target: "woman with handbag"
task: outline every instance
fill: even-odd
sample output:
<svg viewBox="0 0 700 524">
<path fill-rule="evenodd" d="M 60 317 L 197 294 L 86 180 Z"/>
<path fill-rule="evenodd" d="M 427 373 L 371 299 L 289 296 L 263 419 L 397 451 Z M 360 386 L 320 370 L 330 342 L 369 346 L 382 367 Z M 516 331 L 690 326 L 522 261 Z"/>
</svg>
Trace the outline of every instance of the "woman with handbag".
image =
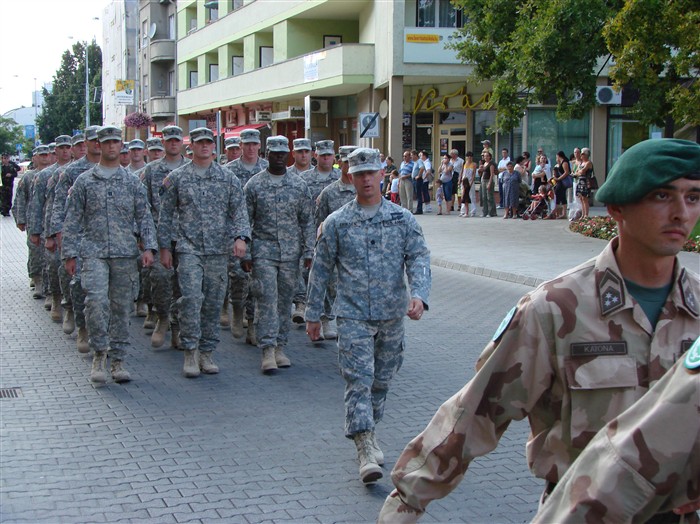
<svg viewBox="0 0 700 524">
<path fill-rule="evenodd" d="M 563 151 L 559 151 L 556 155 L 557 164 L 553 168 L 553 179 L 555 186 L 556 205 L 555 210 L 546 218 L 553 219 L 567 219 L 567 212 L 566 214 L 567 202 L 566 193 L 567 189 L 573 186 L 570 163 L 567 157 Z"/>
<path fill-rule="evenodd" d="M 581 151 L 581 161 L 577 169 L 578 181 L 576 191 L 576 195 L 581 204 L 582 217 L 588 217 L 590 206 L 589 198 L 594 185 L 597 186 L 597 181 L 595 178 L 593 165 L 590 159 L 590 149 L 584 147 Z"/>
</svg>

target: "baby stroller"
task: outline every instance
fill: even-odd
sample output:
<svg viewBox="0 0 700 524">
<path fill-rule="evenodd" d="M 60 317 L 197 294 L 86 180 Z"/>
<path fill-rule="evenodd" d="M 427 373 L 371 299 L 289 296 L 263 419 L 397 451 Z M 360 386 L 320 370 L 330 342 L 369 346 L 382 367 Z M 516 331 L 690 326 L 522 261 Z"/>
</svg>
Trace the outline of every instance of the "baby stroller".
<svg viewBox="0 0 700 524">
<path fill-rule="evenodd" d="M 527 210 L 531 203 L 530 196 L 530 188 L 526 183 L 522 182 L 519 187 L 518 203 L 517 210 L 517 216 L 522 217 Z"/>
<path fill-rule="evenodd" d="M 549 211 L 548 204 L 548 199 L 545 195 L 543 198 L 539 198 L 531 201 L 530 205 L 527 209 L 522 215 L 522 220 L 535 220 L 538 218 L 543 218 L 547 215 Z"/>
</svg>

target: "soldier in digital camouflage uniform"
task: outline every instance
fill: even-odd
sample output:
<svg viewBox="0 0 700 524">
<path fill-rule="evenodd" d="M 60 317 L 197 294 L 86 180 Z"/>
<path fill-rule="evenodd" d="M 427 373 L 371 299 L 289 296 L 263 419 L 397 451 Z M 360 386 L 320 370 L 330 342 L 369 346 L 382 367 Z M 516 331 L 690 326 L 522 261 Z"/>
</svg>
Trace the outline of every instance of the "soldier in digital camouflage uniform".
<svg viewBox="0 0 700 524">
<path fill-rule="evenodd" d="M 241 157 L 242 153 L 241 146 L 241 140 L 240 136 L 236 137 L 232 137 L 226 138 L 224 143 L 225 151 L 227 162 L 224 166 L 229 166 L 232 162 Z"/>
<path fill-rule="evenodd" d="M 255 330 L 253 321 L 254 311 L 254 305 L 253 300 L 249 293 L 250 283 L 250 274 L 244 271 L 241 266 L 241 259 L 231 256 L 229 262 L 228 270 L 229 284 L 229 297 L 232 307 L 232 318 L 230 323 L 233 336 L 240 339 L 243 335 L 244 314 L 248 322 L 248 333 L 245 341 L 256 346 Z M 260 133 L 257 129 L 246 129 L 241 131 L 238 141 L 241 154 L 223 167 L 229 169 L 240 181 L 243 188 L 252 176 L 266 170 L 269 165 L 267 161 L 259 156 L 259 152 L 261 144 Z M 227 152 L 235 147 L 231 148 L 227 147 Z"/>
<path fill-rule="evenodd" d="M 689 347 L 700 331 L 700 283 L 697 275 L 681 266 L 676 256 L 700 216 L 700 145 L 684 140 L 658 139 L 644 141 L 630 148 L 614 165 L 597 195 L 617 224 L 619 233 L 597 257 L 545 283 L 521 299 L 507 315 L 478 360 L 476 376 L 440 408 L 426 429 L 405 448 L 391 475 L 396 488 L 388 497 L 379 517 L 380 522 L 412 522 L 422 515 L 430 501 L 444 497 L 458 485 L 472 460 L 493 450 L 510 422 L 528 417 L 531 429 L 526 455 L 532 473 L 545 482 L 544 500 L 598 430 L 642 397 Z"/>
<path fill-rule="evenodd" d="M 138 281 L 136 258 L 140 252 L 134 232 L 135 225 L 144 249 L 142 257 L 144 265 L 149 266 L 153 261 L 157 246 L 154 223 L 146 201 L 145 189 L 138 178 L 126 171 L 119 163 L 119 154 L 122 144 L 120 128 L 105 126 L 98 131 L 101 153 L 100 163 L 78 177 L 70 191 L 62 238 L 62 256 L 69 274 L 75 274 L 77 256 L 82 257 L 81 282 L 86 294 L 85 313 L 89 336 L 89 344 L 94 353 L 90 379 L 99 384 L 106 382 L 105 362 L 108 355 L 111 361 L 110 369 L 113 380 L 118 383 L 127 382 L 132 378 L 122 364 L 130 346 L 128 320 Z"/>
<path fill-rule="evenodd" d="M 258 346 L 262 351 L 262 372 L 271 374 L 278 368 L 290 367 L 291 363 L 284 351 L 288 341 L 292 300 L 298 284 L 299 259 L 303 259 L 305 265 L 310 266 L 313 249 L 314 230 L 311 199 L 307 185 L 299 176 L 286 170 L 286 162 L 289 152 L 288 140 L 281 135 L 267 138 L 266 147 L 269 165 L 267 169 L 252 177 L 244 188 L 252 232 L 251 257 L 243 261 L 244 269 L 252 272 L 251 293 L 255 301 L 255 328 Z"/>
<path fill-rule="evenodd" d="M 659 514 L 668 514 L 676 508 L 695 508 L 700 502 L 700 339 L 696 341 L 684 358 L 680 360 L 637 402 L 598 432 L 572 465 L 543 505 L 534 520 L 534 524 L 591 522 L 602 523 L 647 522 Z M 691 522 L 698 517 L 685 514 L 685 522 Z"/>
<path fill-rule="evenodd" d="M 43 298 L 42 289 L 43 248 L 34 244 L 30 239 L 29 228 L 29 209 L 31 205 L 33 182 L 39 172 L 49 165 L 48 147 L 44 146 L 38 146 L 33 150 L 32 157 L 33 169 L 25 172 L 19 182 L 16 191 L 12 211 L 17 227 L 27 235 L 28 255 L 27 268 L 30 281 L 30 287 L 34 287 L 33 298 Z"/>
<path fill-rule="evenodd" d="M 174 242 L 178 260 L 177 273 L 182 296 L 179 300 L 181 349 L 185 351 L 183 373 L 187 378 L 197 377 L 202 372 L 209 374 L 218 373 L 219 369 L 212 359 L 212 353 L 218 344 L 220 331 L 219 316 L 227 282 L 227 264 L 231 248 L 235 256 L 244 257 L 246 250 L 246 243 L 250 238 L 250 229 L 240 181 L 211 158 L 215 147 L 213 132 L 207 128 L 198 128 L 190 132 L 194 156 L 192 161 L 173 171 L 163 180 L 158 231 L 161 262 L 165 268 L 172 268 L 172 247 Z"/>
<path fill-rule="evenodd" d="M 312 341 L 320 337 L 324 297 L 334 270 L 338 273 L 337 295 L 333 308 L 337 317 L 338 335 L 339 367 L 345 382 L 345 435 L 355 441 L 360 465 L 360 478 L 364 484 L 374 483 L 382 477 L 383 454 L 376 438 L 375 427 L 383 418 L 386 397 L 391 379 L 401 366 L 404 348 L 404 315 L 418 321 L 427 307 L 431 283 L 430 254 L 421 229 L 411 213 L 385 200 L 381 193 L 381 167 L 378 149 L 358 148 L 348 156 L 349 166 L 356 192 L 354 200 L 326 218 L 317 244 L 309 281 L 308 301 L 306 310 L 307 332 Z"/>
<path fill-rule="evenodd" d="M 120 158 L 120 165 L 126 169 L 129 166 L 130 162 L 130 155 L 127 143 L 123 143 L 119 158 Z"/>
<path fill-rule="evenodd" d="M 51 319 L 56 322 L 62 321 L 61 302 L 62 298 L 59 277 L 59 271 L 60 261 L 54 240 L 49 237 L 47 223 L 47 213 L 50 221 L 50 211 L 54 198 L 56 172 L 70 162 L 71 137 L 67 135 L 60 135 L 55 141 L 54 152 L 57 157 L 57 161 L 39 172 L 33 183 L 33 196 L 29 209 L 30 217 L 30 241 L 37 246 L 43 246 L 45 250 L 44 254 L 45 274 L 48 279 L 48 292 L 51 298 Z"/>
<path fill-rule="evenodd" d="M 170 324 L 171 330 L 171 345 L 176 349 L 179 345 L 179 325 L 175 302 L 180 295 L 174 268 L 165 269 L 158 258 L 149 268 L 143 268 L 142 273 L 148 273 L 141 281 L 149 283 L 151 287 L 150 294 L 157 319 L 151 338 L 152 347 L 158 348 L 163 345 L 165 335 Z M 157 227 L 160 210 L 160 193 L 163 181 L 170 172 L 190 162 L 181 153 L 183 132 L 180 127 L 172 125 L 163 127 L 164 157 L 148 164 L 140 172 L 140 178 L 146 189 L 146 193 L 152 214 Z"/>
<path fill-rule="evenodd" d="M 73 137 L 72 141 L 76 154 L 76 159 L 60 174 L 55 190 L 49 237 L 55 238 L 58 247 L 62 248 L 62 231 L 68 204 L 68 197 L 70 190 L 77 179 L 81 174 L 95 166 L 100 160 L 101 152 L 97 134 L 100 126 L 89 126 L 84 133 L 78 133 Z M 60 273 L 61 288 L 64 293 L 64 307 L 73 313 L 75 325 L 78 329 L 76 344 L 79 353 L 89 353 L 88 335 L 84 312 L 85 304 L 85 292 L 81 284 L 81 260 L 79 255 L 76 260 L 76 270 L 73 275 L 69 275 L 64 266 Z M 66 296 L 70 296 L 70 305 L 66 301 Z"/>
<path fill-rule="evenodd" d="M 311 168 L 312 150 L 311 142 L 307 137 L 293 140 L 293 149 L 292 153 L 294 161 L 293 165 L 287 168 L 288 172 L 295 175 L 300 175 Z M 304 264 L 304 260 L 299 260 L 299 279 L 296 291 L 293 300 L 294 309 L 292 315 L 292 319 L 295 323 L 302 324 L 304 321 L 304 314 L 306 299 L 306 283 L 308 279 L 308 270 Z"/>
<path fill-rule="evenodd" d="M 130 141 L 128 146 L 130 157 L 130 165 L 126 168 L 130 173 L 135 174 L 146 166 L 144 154 L 145 144 L 141 139 L 135 139 Z"/>
<path fill-rule="evenodd" d="M 339 150 L 340 154 L 341 165 L 339 169 L 340 178 L 324 188 L 315 199 L 314 215 L 316 228 L 318 232 L 322 223 L 330 214 L 355 198 L 356 193 L 349 170 L 347 156 L 358 147 L 352 146 L 341 146 Z M 335 317 L 332 312 L 332 305 L 336 295 L 337 272 L 334 271 L 327 288 L 324 303 L 324 311 L 321 317 L 322 328 L 321 339 L 337 339 L 337 328 L 335 324 Z M 329 147 L 324 151 L 330 151 L 334 154 L 332 141 L 323 141 L 330 142 Z M 321 142 L 316 143 L 317 153 L 322 146 Z M 335 160 L 334 156 L 330 159 L 331 163 Z"/>
<path fill-rule="evenodd" d="M 165 154 L 165 150 L 163 144 L 162 139 L 158 137 L 147 138 L 146 146 L 147 152 L 147 165 L 156 161 L 162 159 Z"/>
</svg>

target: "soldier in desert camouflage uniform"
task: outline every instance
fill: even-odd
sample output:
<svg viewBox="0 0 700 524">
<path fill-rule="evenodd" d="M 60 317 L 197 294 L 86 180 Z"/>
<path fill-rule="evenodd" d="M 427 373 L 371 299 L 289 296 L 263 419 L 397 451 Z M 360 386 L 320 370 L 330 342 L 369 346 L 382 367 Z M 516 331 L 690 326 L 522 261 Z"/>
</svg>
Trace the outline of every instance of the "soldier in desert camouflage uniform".
<svg viewBox="0 0 700 524">
<path fill-rule="evenodd" d="M 596 435 L 569 469 L 543 505 L 534 520 L 534 524 L 595 522 L 602 523 L 644 522 L 664 514 L 674 521 L 672 510 L 685 506 L 689 509 L 695 508 L 700 500 L 700 338 L 683 357 L 639 401 L 611 422 Z M 697 521 L 697 517 L 685 515 L 685 522 Z"/>
<path fill-rule="evenodd" d="M 233 336 L 240 339 L 243 335 L 243 319 L 244 313 L 248 323 L 248 334 L 245 341 L 256 346 L 256 340 L 253 321 L 254 309 L 253 299 L 249 296 L 250 280 L 250 274 L 242 270 L 240 259 L 232 256 L 229 261 L 228 271 L 229 283 L 229 297 L 232 307 L 232 318 L 230 323 Z M 252 176 L 266 170 L 269 165 L 267 161 L 259 156 L 260 144 L 260 132 L 256 129 L 246 129 L 241 131 L 238 143 L 241 154 L 235 159 L 223 166 L 229 169 L 240 181 L 243 188 Z M 230 149 L 236 149 L 236 147 L 227 148 L 227 154 Z"/>
<path fill-rule="evenodd" d="M 250 238 L 250 229 L 240 181 L 211 158 L 215 147 L 213 132 L 207 128 L 198 128 L 190 132 L 194 156 L 192 161 L 173 171 L 163 180 L 158 231 L 161 263 L 168 269 L 172 267 L 172 247 L 174 242 L 178 260 L 177 273 L 182 296 L 179 300 L 181 349 L 185 351 L 183 373 L 188 378 L 198 377 L 201 371 L 208 374 L 218 373 L 219 369 L 212 359 L 212 353 L 219 341 L 219 315 L 227 281 L 226 273 L 229 254 L 233 248 L 234 256 L 243 257 L 246 251 L 246 243 Z"/>
<path fill-rule="evenodd" d="M 476 376 L 441 407 L 427 428 L 405 448 L 391 475 L 396 488 L 388 497 L 379 517 L 381 522 L 413 522 L 422 514 L 430 501 L 445 496 L 458 485 L 472 460 L 493 450 L 510 422 L 528 417 L 532 429 L 526 453 L 531 472 L 546 483 L 544 499 L 599 429 L 642 397 L 690 346 L 700 330 L 700 285 L 697 275 L 683 268 L 675 257 L 700 216 L 700 146 L 685 140 L 661 139 L 644 141 L 630 148 L 615 164 L 597 196 L 618 224 L 619 236 L 612 240 L 599 256 L 543 284 L 527 295 L 509 312 L 478 360 Z"/>
<path fill-rule="evenodd" d="M 142 280 L 150 284 L 152 301 L 157 317 L 155 328 L 151 336 L 152 347 L 157 348 L 162 347 L 169 324 L 171 328 L 171 345 L 176 349 L 179 345 L 179 325 L 174 300 L 180 297 L 176 274 L 173 268 L 166 269 L 157 258 L 149 268 L 145 268 L 141 271 L 149 274 Z M 163 127 L 164 157 L 148 164 L 140 173 L 140 178 L 146 189 L 146 193 L 152 214 L 157 227 L 160 210 L 160 192 L 163 180 L 170 172 L 190 162 L 181 154 L 182 138 L 182 129 L 176 125 Z"/>
<path fill-rule="evenodd" d="M 324 298 L 328 284 L 336 268 L 338 273 L 337 297 L 333 307 L 337 316 L 339 365 L 345 384 L 345 435 L 355 441 L 360 463 L 360 478 L 365 483 L 372 483 L 381 478 L 384 459 L 375 434 L 375 425 L 383 419 L 385 401 L 391 379 L 401 366 L 404 347 L 404 315 L 418 321 L 427 307 L 431 282 L 430 255 L 420 226 L 409 212 L 382 198 L 379 151 L 361 147 L 348 155 L 349 169 L 356 191 L 356 199 L 325 219 L 317 245 L 309 280 L 309 289 L 306 313 L 307 331 L 311 340 L 319 340 Z"/>
<path fill-rule="evenodd" d="M 316 229 L 320 231 L 321 224 L 330 214 L 355 198 L 356 193 L 351 176 L 348 172 L 349 167 L 347 157 L 358 146 L 341 146 L 339 150 L 341 163 L 340 170 L 341 178 L 327 186 L 320 192 L 315 202 L 314 214 Z M 332 305 L 336 296 L 337 273 L 334 269 L 333 275 L 330 279 L 324 300 L 324 311 L 321 317 L 322 329 L 320 338 L 333 339 L 337 338 L 337 328 L 335 324 L 335 317 L 332 311 Z M 318 153 L 319 143 L 317 143 L 317 155 Z"/>
<path fill-rule="evenodd" d="M 271 374 L 279 367 L 285 368 L 291 366 L 291 362 L 284 352 L 288 339 L 292 299 L 298 283 L 298 272 L 299 260 L 303 259 L 305 265 L 310 266 L 312 256 L 314 235 L 312 205 L 307 185 L 301 178 L 286 169 L 286 159 L 289 153 L 288 140 L 281 135 L 267 138 L 266 145 L 269 164 L 268 169 L 252 177 L 244 189 L 252 231 L 251 260 L 243 260 L 244 269 L 252 272 L 251 293 L 255 301 L 255 327 L 258 346 L 262 351 L 262 372 Z"/>
<path fill-rule="evenodd" d="M 76 257 L 80 255 L 82 262 L 81 282 L 86 292 L 86 319 L 89 335 L 89 344 L 94 353 L 90 379 L 96 383 L 104 383 L 106 379 L 105 369 L 106 357 L 110 357 L 112 379 L 118 383 L 127 382 L 132 378 L 122 364 L 129 347 L 128 317 L 135 294 L 138 277 L 136 261 L 139 251 L 134 233 L 135 225 L 144 249 L 142 259 L 145 266 L 152 264 L 157 247 L 155 229 L 143 186 L 139 180 L 119 165 L 119 154 L 122 145 L 120 128 L 105 126 L 98 131 L 101 153 L 100 163 L 78 177 L 70 192 L 63 230 L 62 254 L 68 273 L 74 275 L 76 268 Z"/>
</svg>

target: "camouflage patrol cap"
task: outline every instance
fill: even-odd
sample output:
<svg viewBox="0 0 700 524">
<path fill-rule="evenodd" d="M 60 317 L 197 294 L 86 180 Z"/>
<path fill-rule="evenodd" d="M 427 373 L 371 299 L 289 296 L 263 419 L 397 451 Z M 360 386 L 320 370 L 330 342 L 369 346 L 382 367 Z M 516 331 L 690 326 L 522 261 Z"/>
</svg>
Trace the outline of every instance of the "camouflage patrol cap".
<svg viewBox="0 0 700 524">
<path fill-rule="evenodd" d="M 85 129 L 85 139 L 89 141 L 96 140 L 98 139 L 97 134 L 97 133 L 100 128 L 100 126 L 90 126 Z"/>
<path fill-rule="evenodd" d="M 49 153 L 53 153 L 55 152 L 56 144 L 57 143 L 53 142 L 48 144 L 49 152 Z"/>
<path fill-rule="evenodd" d="M 182 141 L 183 135 L 183 130 L 179 126 L 171 125 L 165 127 L 162 129 L 163 137 L 163 141 L 167 141 L 172 139 L 176 139 Z"/>
<path fill-rule="evenodd" d="M 85 134 L 83 133 L 77 132 L 79 133 L 74 134 L 71 140 L 72 145 L 77 145 L 77 144 L 85 142 Z"/>
<path fill-rule="evenodd" d="M 128 144 L 127 143 L 123 143 L 120 152 L 120 154 L 128 154 L 129 152 Z"/>
<path fill-rule="evenodd" d="M 301 138 L 299 139 L 295 139 L 293 142 L 293 147 L 294 151 L 305 150 L 312 150 L 311 143 L 310 139 L 305 138 Z"/>
<path fill-rule="evenodd" d="M 241 131 L 240 136 L 240 144 L 251 143 L 261 143 L 260 134 L 259 130 L 255 129 L 246 129 Z"/>
<path fill-rule="evenodd" d="M 66 146 L 70 147 L 72 144 L 72 140 L 71 136 L 67 135 L 61 135 L 57 137 L 56 136 L 55 141 L 56 147 Z"/>
<path fill-rule="evenodd" d="M 612 167 L 605 181 L 596 193 L 596 199 L 605 204 L 621 205 L 639 201 L 651 191 L 677 179 L 693 174 L 700 174 L 700 145 L 687 140 L 663 139 L 649 139 L 634 145 L 622 154 Z"/>
<path fill-rule="evenodd" d="M 326 154 L 334 155 L 335 153 L 334 146 L 334 142 L 331 140 L 322 140 L 316 142 L 316 153 L 319 155 L 328 155 Z"/>
<path fill-rule="evenodd" d="M 49 147 L 46 145 L 40 145 L 35 148 L 35 154 L 40 155 L 48 155 L 49 153 Z"/>
<path fill-rule="evenodd" d="M 147 141 L 147 148 L 149 151 L 152 150 L 164 150 L 164 147 L 161 139 L 157 137 L 152 137 L 154 138 L 149 138 Z"/>
<path fill-rule="evenodd" d="M 136 149 L 143 149 L 145 148 L 145 144 L 142 140 L 138 139 L 133 139 L 135 140 L 130 141 L 128 145 L 129 150 Z"/>
<path fill-rule="evenodd" d="M 289 140 L 284 136 L 279 135 L 275 136 L 267 137 L 266 144 L 266 150 L 269 152 L 284 152 L 289 153 Z"/>
<path fill-rule="evenodd" d="M 104 126 L 99 129 L 98 134 L 98 139 L 100 143 L 113 140 L 120 141 L 122 140 L 122 136 L 121 129 L 117 127 L 113 126 Z"/>
<path fill-rule="evenodd" d="M 208 128 L 204 127 L 200 127 L 195 129 L 190 132 L 190 138 L 192 142 L 195 142 L 203 140 L 208 140 L 214 143 L 214 136 L 212 131 Z"/>
<path fill-rule="evenodd" d="M 380 154 L 379 150 L 370 148 L 359 148 L 348 155 L 349 168 L 348 172 L 351 174 L 368 171 L 378 171 L 381 169 Z"/>
<path fill-rule="evenodd" d="M 352 145 L 345 145 L 347 146 L 342 146 L 339 148 L 339 152 L 341 159 L 341 161 L 347 161 L 348 159 L 348 155 L 349 155 L 358 148 L 358 146 Z"/>
<path fill-rule="evenodd" d="M 236 147 L 240 148 L 241 142 L 241 141 L 240 137 L 230 137 L 225 139 L 225 149 Z"/>
</svg>

